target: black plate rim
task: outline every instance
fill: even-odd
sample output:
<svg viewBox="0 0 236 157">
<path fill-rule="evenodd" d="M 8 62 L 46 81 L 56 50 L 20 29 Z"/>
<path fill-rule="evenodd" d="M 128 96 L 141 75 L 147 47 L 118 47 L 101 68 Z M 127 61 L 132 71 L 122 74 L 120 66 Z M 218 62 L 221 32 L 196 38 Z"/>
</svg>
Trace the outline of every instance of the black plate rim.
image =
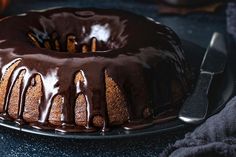
<svg viewBox="0 0 236 157">
<path fill-rule="evenodd" d="M 145 136 L 150 135 L 156 134 L 154 135 L 160 134 L 165 132 L 166 133 L 178 129 L 190 127 L 190 128 L 194 126 L 190 125 L 189 125 L 182 122 L 178 125 L 164 128 L 164 129 L 155 130 L 147 132 L 141 131 L 134 133 L 128 134 L 130 133 L 124 134 L 120 134 L 102 135 L 103 134 L 99 133 L 101 135 L 96 134 L 92 135 L 88 133 L 76 134 L 65 133 L 65 134 L 59 132 L 53 131 L 42 131 L 32 128 L 31 128 L 28 126 L 24 126 L 22 127 L 16 126 L 14 122 L 0 120 L 0 126 L 3 127 L 26 133 L 28 133 L 36 135 L 51 137 L 63 138 L 68 139 L 82 139 L 95 140 L 112 139 L 129 138 Z"/>
</svg>

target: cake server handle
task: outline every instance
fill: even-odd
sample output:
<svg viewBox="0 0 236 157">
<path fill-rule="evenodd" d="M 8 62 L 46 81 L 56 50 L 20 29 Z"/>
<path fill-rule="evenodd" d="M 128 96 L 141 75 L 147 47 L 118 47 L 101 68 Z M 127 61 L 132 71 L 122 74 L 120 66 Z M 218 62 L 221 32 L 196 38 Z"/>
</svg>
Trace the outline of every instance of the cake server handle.
<svg viewBox="0 0 236 157">
<path fill-rule="evenodd" d="M 190 97 L 187 98 L 180 111 L 179 115 L 179 119 L 187 123 L 190 123 L 195 124 L 200 123 L 206 118 L 208 107 L 208 93 L 212 80 L 214 73 L 206 72 L 202 71 L 199 76 L 198 81 L 196 85 L 196 87 L 193 93 Z"/>
</svg>

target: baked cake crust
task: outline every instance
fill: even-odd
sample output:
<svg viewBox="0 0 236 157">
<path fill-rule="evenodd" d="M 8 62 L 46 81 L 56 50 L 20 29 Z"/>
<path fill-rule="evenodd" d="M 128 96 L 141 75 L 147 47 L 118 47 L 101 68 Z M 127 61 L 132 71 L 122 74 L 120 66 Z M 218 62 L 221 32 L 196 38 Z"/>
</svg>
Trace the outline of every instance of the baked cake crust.
<svg viewBox="0 0 236 157">
<path fill-rule="evenodd" d="M 146 120 L 154 122 L 159 115 L 167 112 L 174 113 L 179 107 L 190 87 L 189 72 L 179 38 L 169 27 L 162 25 L 150 19 L 124 11 L 113 10 L 93 9 L 60 8 L 51 10 L 35 12 L 5 18 L 0 21 L 0 59 L 1 63 L 0 100 L 0 106 L 1 118 L 13 120 L 22 125 L 27 124 L 40 129 L 54 129 L 65 132 L 95 131 L 97 127 L 104 131 L 113 125 L 122 125 L 129 129 L 136 128 Z M 165 118 L 172 116 L 167 114 Z"/>
</svg>

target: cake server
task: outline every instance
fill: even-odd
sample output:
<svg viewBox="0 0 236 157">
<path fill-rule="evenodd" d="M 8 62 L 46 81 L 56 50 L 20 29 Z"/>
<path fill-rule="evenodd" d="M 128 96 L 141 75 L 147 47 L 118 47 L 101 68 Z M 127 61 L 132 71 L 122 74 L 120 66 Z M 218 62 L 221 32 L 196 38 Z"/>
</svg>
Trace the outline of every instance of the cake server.
<svg viewBox="0 0 236 157">
<path fill-rule="evenodd" d="M 183 105 L 179 113 L 179 119 L 187 123 L 196 124 L 201 123 L 206 117 L 208 109 L 208 94 L 211 84 L 214 75 L 223 73 L 226 64 L 227 56 L 224 37 L 222 34 L 216 32 L 216 33 L 213 34 L 209 47 L 207 49 L 202 62 L 200 69 L 200 73 L 198 78 L 197 83 L 193 92 L 186 100 Z"/>
</svg>

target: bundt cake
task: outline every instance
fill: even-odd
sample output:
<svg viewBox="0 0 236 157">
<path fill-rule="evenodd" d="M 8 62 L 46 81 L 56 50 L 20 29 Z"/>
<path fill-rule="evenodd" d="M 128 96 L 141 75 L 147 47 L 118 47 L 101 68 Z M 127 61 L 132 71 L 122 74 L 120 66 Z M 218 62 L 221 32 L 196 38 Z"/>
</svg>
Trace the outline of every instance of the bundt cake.
<svg viewBox="0 0 236 157">
<path fill-rule="evenodd" d="M 95 131 L 99 129 L 104 131 L 113 126 L 118 125 L 129 130 L 135 129 L 175 117 L 177 112 L 190 88 L 191 81 L 189 69 L 185 59 L 179 38 L 171 29 L 148 18 L 125 11 L 101 9 L 58 8 L 49 10 L 31 12 L 1 19 L 0 24 L 0 66 L 1 70 L 0 93 L 0 119 L 13 121 L 19 125 L 28 125 L 38 129 L 47 129 L 65 132 Z"/>
</svg>

